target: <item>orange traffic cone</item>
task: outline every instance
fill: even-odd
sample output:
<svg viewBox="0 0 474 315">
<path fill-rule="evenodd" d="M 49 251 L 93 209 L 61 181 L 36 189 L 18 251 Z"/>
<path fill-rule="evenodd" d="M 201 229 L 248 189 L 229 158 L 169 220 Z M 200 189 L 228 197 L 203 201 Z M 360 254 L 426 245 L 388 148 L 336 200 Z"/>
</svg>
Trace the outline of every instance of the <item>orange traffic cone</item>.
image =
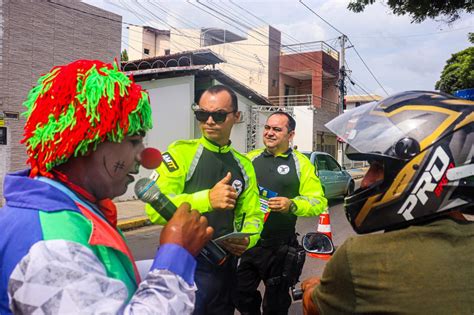
<svg viewBox="0 0 474 315">
<path fill-rule="evenodd" d="M 328 210 L 326 208 L 325 212 L 321 213 L 319 216 L 319 222 L 317 230 L 317 232 L 327 235 L 332 241 L 332 235 L 331 231 L 330 218 Z M 316 258 L 319 258 L 324 260 L 328 260 L 331 256 L 331 254 L 326 254 L 308 253 L 308 257 L 309 256 Z"/>
</svg>

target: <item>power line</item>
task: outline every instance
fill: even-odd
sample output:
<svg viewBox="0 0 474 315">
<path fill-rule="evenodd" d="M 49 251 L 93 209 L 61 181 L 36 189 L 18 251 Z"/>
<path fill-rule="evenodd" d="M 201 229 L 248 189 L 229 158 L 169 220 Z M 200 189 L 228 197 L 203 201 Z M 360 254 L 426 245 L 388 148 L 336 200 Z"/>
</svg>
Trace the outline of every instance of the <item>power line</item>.
<svg viewBox="0 0 474 315">
<path fill-rule="evenodd" d="M 233 18 L 229 17 L 202 3 L 197 0 L 197 3 L 207 8 L 207 9 L 217 13 L 225 17 L 229 20 L 239 25 L 250 29 L 248 26 L 239 21 L 237 21 Z M 188 0 L 188 4 L 189 3 L 204 12 L 209 14 L 209 15 L 213 16 L 227 24 L 232 26 L 242 31 L 242 29 L 233 25 L 221 18 L 212 13 L 205 10 L 195 5 L 189 0 Z M 302 58 L 320 65 L 322 66 L 322 62 L 320 62 L 316 59 L 306 55 L 302 54 L 301 56 Z M 272 42 L 272 41 L 279 45 L 282 44 L 269 36 L 269 41 Z M 275 50 L 277 50 L 280 54 L 280 47 L 276 48 L 270 45 L 269 48 Z M 254 36 L 249 33 L 248 35 L 259 41 L 263 43 L 262 40 Z M 259 34 L 263 37 L 266 37 L 266 35 L 261 33 L 255 29 L 254 31 Z M 299 53 L 296 49 L 288 48 L 295 53 Z M 303 65 L 304 65 L 301 60 L 295 59 L 295 61 Z M 336 72 L 337 70 L 331 67 L 329 68 Z"/>
<path fill-rule="evenodd" d="M 51 0 L 47 0 L 47 2 L 55 5 L 69 9 L 75 11 L 83 13 L 89 15 L 104 19 L 115 22 L 132 26 L 140 26 L 135 24 L 125 22 L 107 17 L 96 14 L 89 12 L 85 11 L 75 8 L 64 5 L 60 3 L 55 2 Z"/>
<path fill-rule="evenodd" d="M 59 6 L 75 11 L 94 16 L 111 21 L 119 23 L 125 25 L 139 27 L 143 26 L 110 18 L 102 16 L 71 7 L 58 3 L 54 2 L 50 0 L 46 0 L 55 5 Z M 112 3 L 111 4 L 113 5 L 130 12 L 136 16 L 139 20 L 146 24 L 146 21 L 141 18 L 140 17 L 137 12 L 127 6 L 125 7 Z M 164 22 L 165 24 L 179 32 L 179 33 L 170 33 L 175 35 L 180 36 L 197 39 L 201 39 L 199 38 L 186 35 L 179 30 L 168 23 Z M 245 46 L 271 46 L 271 44 L 256 44 L 236 43 L 232 43 L 235 44 Z M 254 58 L 254 56 L 243 53 L 250 58 Z M 156 6 L 151 2 L 149 3 L 156 8 L 160 8 Z M 179 49 L 179 46 L 174 43 L 172 44 Z M 122 43 L 128 46 L 128 44 L 122 40 Z M 310 59 L 315 62 L 318 63 L 316 59 Z M 129 47 L 130 48 L 138 52 L 135 48 Z M 158 18 L 159 21 L 162 21 L 162 19 Z M 237 52 L 234 47 L 233 51 Z M 145 8 L 146 11 L 150 12 L 150 11 Z M 187 47 L 195 48 L 191 46 L 187 46 Z M 169 14 L 169 11 L 165 12 Z M 203 11 L 209 14 L 209 12 Z M 269 62 L 263 62 L 267 64 Z M 258 38 L 257 40 L 261 42 Z M 252 62 L 254 60 L 249 60 Z M 134 31 L 130 29 L 129 30 Z"/>
<path fill-rule="evenodd" d="M 466 26 L 468 27 L 463 27 L 461 28 L 443 31 L 437 32 L 428 33 L 420 34 L 403 35 L 397 36 L 385 36 L 381 35 L 375 36 L 352 36 L 352 38 L 400 38 L 420 37 L 425 36 L 437 35 L 445 33 L 454 32 L 467 29 L 472 29 L 474 26 Z"/>
<path fill-rule="evenodd" d="M 58 3 L 49 0 L 47 1 L 53 4 L 71 10 L 94 16 L 108 20 L 125 25 L 132 26 L 141 27 L 143 26 L 118 20 L 102 16 L 71 7 Z M 188 36 L 182 32 L 165 21 L 158 17 L 142 6 L 137 2 L 137 4 L 151 14 L 160 21 L 179 32 L 178 34 L 170 32 L 170 34 L 192 38 L 197 39 L 201 39 L 196 37 Z M 111 3 L 113 5 L 130 12 L 136 16 L 136 17 L 146 25 L 146 21 L 142 19 L 138 13 L 123 2 L 123 6 Z M 239 52 L 234 48 L 232 50 L 238 53 L 249 56 L 250 60 L 245 59 L 245 61 L 255 62 L 255 63 L 259 64 L 263 63 L 268 65 L 268 61 L 261 61 L 261 59 L 258 63 L 251 59 L 255 57 L 246 53 Z M 231 66 L 237 67 L 245 69 L 249 71 L 259 71 L 262 69 L 256 68 L 250 68 L 235 64 L 230 63 L 226 62 Z M 271 47 L 271 44 L 250 44 L 240 43 L 240 44 L 249 46 L 258 45 Z M 316 63 L 321 64 L 316 59 L 307 57 L 307 59 Z M 143 53 L 131 46 L 128 47 L 140 54 Z M 170 42 L 170 44 L 176 47 L 180 50 L 183 49 L 174 43 Z M 239 72 L 240 76 L 247 78 L 246 75 Z M 128 46 L 128 44 L 121 39 L 122 44 Z M 282 66 L 281 68 L 288 70 L 293 70 Z M 303 44 L 310 44 L 313 42 L 308 42 L 306 43 L 300 43 Z M 263 42 L 260 39 L 253 37 L 261 42 Z M 265 36 L 264 34 L 258 32 L 260 35 Z M 191 48 L 195 48 L 192 46 L 185 46 Z M 210 12 L 204 11 L 205 12 L 212 15 Z M 134 31 L 139 32 L 135 30 L 129 29 L 129 30 Z M 169 10 L 165 12 L 169 14 Z M 122 4 L 121 0 L 118 2 Z M 322 75 L 321 74 L 321 78 L 324 79 Z M 226 24 L 230 24 L 224 21 Z M 233 44 L 239 44 L 238 42 Z M 154 6 L 152 2 L 151 4 Z M 293 50 L 297 53 L 297 51 Z M 154 7 L 158 8 L 157 6 Z"/>
<path fill-rule="evenodd" d="M 374 79 L 386 94 L 388 97 L 389 95 L 389 94 L 382 85 L 379 81 L 375 76 L 366 63 L 359 53 L 355 46 L 351 41 L 352 40 L 348 39 L 350 44 L 353 46 L 354 47 L 352 47 L 362 62 L 366 68 L 372 76 Z"/>
<path fill-rule="evenodd" d="M 229 49 L 239 54 L 239 55 L 243 55 L 247 56 L 250 60 L 245 60 L 250 62 L 257 63 L 252 59 L 256 57 L 254 56 L 249 54 L 245 51 L 241 49 L 238 47 L 229 47 Z M 184 36 L 189 38 L 193 38 L 201 40 L 201 37 L 197 38 L 196 37 L 188 36 L 184 33 L 178 29 L 166 22 L 166 24 L 177 31 Z M 164 11 L 163 9 L 158 7 L 159 6 L 154 6 L 154 7 L 167 14 L 168 14 L 169 10 Z M 193 41 L 196 45 L 198 47 L 202 47 L 201 42 Z M 191 25 L 193 28 L 192 24 L 196 25 L 193 23 L 183 23 L 189 25 Z M 179 21 L 180 17 L 176 14 L 175 15 L 175 16 Z M 142 6 L 141 6 L 145 11 L 149 11 L 149 10 Z M 216 37 L 212 36 L 210 36 L 211 38 L 216 39 Z M 151 14 L 155 16 L 157 16 L 152 13 Z"/>
<path fill-rule="evenodd" d="M 360 81 L 353 76 L 351 68 L 347 62 L 347 60 L 346 59 L 345 63 L 347 67 L 348 71 L 350 74 L 348 76 L 352 84 L 355 81 L 354 86 L 356 82 L 359 87 L 364 91 L 370 90 L 368 88 L 363 85 Z M 366 92 L 366 94 L 371 94 Z"/>
<path fill-rule="evenodd" d="M 346 37 L 354 50 L 366 68 L 372 76 L 374 79 L 386 94 L 388 97 L 388 93 L 375 76 L 357 50 L 355 46 L 347 36 L 330 23 L 323 18 L 313 10 L 309 7 L 301 0 L 298 1 L 315 15 L 318 17 L 332 28 L 341 34 L 341 35 Z"/>
<path fill-rule="evenodd" d="M 342 35 L 346 35 L 343 33 L 330 23 L 323 18 L 308 6 L 301 0 L 299 0 L 299 2 L 315 15 L 318 17 L 328 25 L 332 28 L 338 32 Z"/>
<path fill-rule="evenodd" d="M 360 85 L 355 78 L 351 77 L 350 76 L 351 82 L 352 83 L 354 83 L 353 86 L 357 87 L 373 100 L 376 101 L 377 101 L 372 95 L 372 94 L 368 92 L 365 88 Z"/>
<path fill-rule="evenodd" d="M 255 15 L 250 11 L 236 4 L 234 1 L 230 0 L 229 1 L 230 3 L 239 8 L 248 14 L 252 16 L 258 20 L 268 25 L 270 25 L 271 24 L 267 22 L 259 17 Z M 287 37 L 292 39 L 293 41 L 298 42 L 298 40 L 290 35 L 286 33 L 282 32 L 281 33 L 283 34 L 287 36 Z"/>
</svg>

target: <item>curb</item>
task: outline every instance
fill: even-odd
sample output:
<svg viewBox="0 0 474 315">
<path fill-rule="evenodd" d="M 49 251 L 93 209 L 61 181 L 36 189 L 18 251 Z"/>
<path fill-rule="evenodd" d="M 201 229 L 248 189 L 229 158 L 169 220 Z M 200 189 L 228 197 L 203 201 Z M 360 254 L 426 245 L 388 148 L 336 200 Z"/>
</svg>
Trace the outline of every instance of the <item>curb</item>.
<svg viewBox="0 0 474 315">
<path fill-rule="evenodd" d="M 150 225 L 152 224 L 147 217 L 140 217 L 132 219 L 121 220 L 118 222 L 117 227 L 124 231 L 141 228 L 141 227 L 145 226 Z"/>
</svg>

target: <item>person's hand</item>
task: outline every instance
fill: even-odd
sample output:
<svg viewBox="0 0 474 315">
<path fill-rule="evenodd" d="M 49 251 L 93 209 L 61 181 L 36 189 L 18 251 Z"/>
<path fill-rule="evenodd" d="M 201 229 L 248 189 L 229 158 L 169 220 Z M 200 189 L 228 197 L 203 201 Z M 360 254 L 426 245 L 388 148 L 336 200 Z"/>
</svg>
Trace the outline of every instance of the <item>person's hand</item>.
<svg viewBox="0 0 474 315">
<path fill-rule="evenodd" d="M 310 315 L 319 314 L 319 311 L 312 299 L 312 294 L 316 286 L 320 284 L 320 278 L 318 277 L 312 277 L 305 280 L 301 283 L 301 288 L 303 291 L 303 309 L 304 315 Z"/>
<path fill-rule="evenodd" d="M 234 209 L 236 203 L 237 195 L 236 191 L 229 183 L 231 179 L 231 174 L 229 171 L 226 176 L 221 180 L 210 190 L 209 194 L 209 198 L 211 206 L 214 210 L 218 209 L 225 210 L 229 210 Z"/>
<path fill-rule="evenodd" d="M 173 216 L 164 227 L 161 233 L 160 240 L 161 245 L 169 243 L 173 243 L 181 246 L 190 252 L 194 257 L 198 254 L 204 246 L 211 238 L 214 231 L 212 227 L 208 226 L 207 217 L 201 216 L 199 212 L 195 210 L 190 210 L 190 203 L 183 203 L 176 211 Z"/>
<path fill-rule="evenodd" d="M 268 200 L 268 207 L 269 207 L 271 211 L 287 213 L 289 210 L 291 204 L 291 200 L 285 197 L 273 197 Z"/>
<path fill-rule="evenodd" d="M 240 256 L 244 253 L 247 248 L 249 243 L 249 238 L 247 237 L 243 237 L 245 238 L 231 238 L 224 240 L 220 241 L 219 244 L 232 254 L 239 257 Z"/>
</svg>

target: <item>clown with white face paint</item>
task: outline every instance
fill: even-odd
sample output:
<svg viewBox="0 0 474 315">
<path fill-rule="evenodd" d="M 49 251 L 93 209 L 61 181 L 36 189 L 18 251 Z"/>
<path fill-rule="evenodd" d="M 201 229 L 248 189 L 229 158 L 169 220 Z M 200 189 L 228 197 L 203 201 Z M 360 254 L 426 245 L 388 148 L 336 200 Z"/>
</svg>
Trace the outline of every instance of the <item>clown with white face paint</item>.
<svg viewBox="0 0 474 315">
<path fill-rule="evenodd" d="M 269 116 L 264 127 L 263 140 L 265 148 L 252 151 L 247 155 L 252 161 L 257 177 L 257 181 L 261 189 L 261 203 L 269 206 L 260 207 L 265 212 L 266 218 L 260 240 L 255 247 L 243 254 L 238 271 L 237 300 L 237 307 L 241 313 L 259 314 L 262 300 L 260 294 L 257 290 L 260 280 L 264 281 L 266 286 L 263 304 L 263 311 L 267 314 L 278 314 L 287 313 L 291 301 L 288 290 L 292 284 L 290 280 L 282 276 L 288 250 L 288 246 L 295 248 L 297 244 L 295 232 L 296 221 L 298 216 L 314 216 L 318 215 L 327 208 L 327 201 L 324 196 L 320 182 L 315 173 L 314 167 L 306 156 L 290 148 L 290 143 L 294 137 L 296 122 L 289 114 L 282 112 L 276 112 Z M 267 200 L 264 196 L 274 196 Z"/>
</svg>

